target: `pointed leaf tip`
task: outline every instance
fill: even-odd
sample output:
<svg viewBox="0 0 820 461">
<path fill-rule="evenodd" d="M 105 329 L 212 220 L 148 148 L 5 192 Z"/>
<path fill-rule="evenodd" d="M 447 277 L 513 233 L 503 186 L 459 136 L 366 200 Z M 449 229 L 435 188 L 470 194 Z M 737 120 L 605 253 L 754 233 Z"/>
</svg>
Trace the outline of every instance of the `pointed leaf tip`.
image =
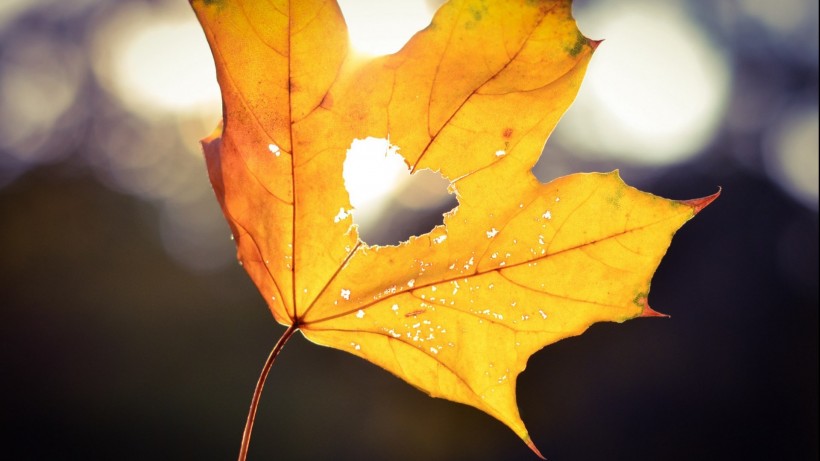
<svg viewBox="0 0 820 461">
<path fill-rule="evenodd" d="M 604 39 L 592 40 L 594 39 L 589 39 L 589 45 L 593 50 L 593 51 L 597 49 L 600 44 L 604 41 Z"/>
<path fill-rule="evenodd" d="M 530 437 L 528 435 L 525 440 L 524 440 L 527 446 L 541 459 L 546 461 L 546 459 L 541 453 L 532 441 Z"/>
<path fill-rule="evenodd" d="M 719 197 L 722 191 L 722 188 L 718 188 L 720 189 L 714 194 L 705 197 L 687 200 L 678 201 L 680 203 L 692 207 L 694 214 L 697 214 L 703 209 L 710 204 Z"/>
<path fill-rule="evenodd" d="M 634 300 L 635 304 L 642 308 L 642 311 L 639 317 L 670 317 L 669 315 L 661 313 L 653 309 L 649 306 L 648 301 L 646 294 L 641 294 Z"/>
<path fill-rule="evenodd" d="M 670 316 L 671 315 L 661 313 L 653 309 L 647 304 L 645 304 L 642 312 L 640 316 L 641 317 L 660 317 L 669 318 Z"/>
</svg>

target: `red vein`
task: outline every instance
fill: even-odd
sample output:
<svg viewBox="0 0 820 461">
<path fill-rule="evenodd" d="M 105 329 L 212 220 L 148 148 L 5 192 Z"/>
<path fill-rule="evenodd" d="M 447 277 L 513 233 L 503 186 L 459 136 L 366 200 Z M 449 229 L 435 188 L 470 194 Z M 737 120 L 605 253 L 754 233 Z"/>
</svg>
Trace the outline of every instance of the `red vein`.
<svg viewBox="0 0 820 461">
<path fill-rule="evenodd" d="M 275 278 L 270 269 L 269 265 L 264 263 L 265 258 L 261 251 L 258 243 L 253 235 L 237 220 L 233 216 L 227 209 L 225 212 L 229 217 L 233 224 L 240 228 L 245 233 L 237 238 L 242 238 L 246 236 L 250 239 L 256 249 L 257 253 L 259 256 L 259 263 L 263 265 L 276 291 L 279 298 L 284 306 L 285 304 L 281 290 L 277 283 Z"/>
<path fill-rule="evenodd" d="M 353 255 L 358 249 L 361 246 L 362 242 L 360 239 L 355 246 L 348 254 L 345 258 L 343 262 L 338 266 L 336 270 L 332 275 L 327 281 L 314 299 L 302 313 L 302 318 L 304 318 L 311 309 L 316 305 L 316 301 L 323 295 L 329 286 L 342 270 Z"/>
<path fill-rule="evenodd" d="M 274 191 L 270 190 L 266 184 L 259 177 L 254 170 L 250 168 L 241 149 L 235 146 L 235 144 L 231 136 L 227 140 L 223 139 L 223 141 L 229 141 L 225 143 L 230 145 L 234 151 L 236 151 L 242 160 L 241 162 L 250 175 L 252 176 L 261 187 L 273 197 L 280 202 L 288 206 L 292 206 L 294 204 L 289 201 L 278 196 Z"/>
<path fill-rule="evenodd" d="M 554 293 L 540 290 L 523 284 L 512 279 L 500 271 L 497 271 L 498 275 L 510 283 L 522 289 L 536 293 L 552 297 L 574 302 L 597 305 L 603 307 L 618 308 L 623 306 L 615 305 L 575 298 L 565 295 L 561 295 Z"/>
<path fill-rule="evenodd" d="M 288 82 L 287 101 L 288 109 L 288 120 L 290 123 L 290 129 L 288 130 L 290 146 L 293 153 L 291 161 L 291 177 L 293 188 L 293 201 L 292 230 L 291 237 L 293 257 L 292 258 L 292 270 L 291 274 L 292 282 L 291 286 L 292 290 L 292 317 L 294 324 L 298 324 L 298 318 L 297 299 L 296 295 L 297 291 L 297 256 L 298 248 L 296 239 L 297 231 L 297 224 L 296 220 L 298 203 L 298 191 L 297 178 L 295 169 L 296 157 L 293 135 L 293 129 L 292 112 L 293 114 L 291 85 L 292 81 L 292 59 L 293 37 L 292 33 L 293 25 L 292 21 L 293 15 L 292 0 L 288 4 L 288 39 L 287 43 L 288 49 L 287 70 Z"/>
<path fill-rule="evenodd" d="M 432 95 L 439 73 L 438 71 L 446 53 L 442 54 L 442 58 L 437 66 L 433 81 L 431 87 L 430 96 L 427 113 L 428 121 L 428 134 L 431 138 L 418 157 L 411 168 L 411 172 L 414 172 L 421 160 L 428 151 L 430 147 L 437 138 L 439 133 L 444 129 L 461 110 L 470 98 L 488 83 L 493 80 L 509 66 L 518 56 L 525 47 L 533 33 L 542 23 L 546 17 L 545 13 L 523 39 L 520 46 L 513 55 L 503 66 L 493 73 L 483 82 L 474 88 L 452 112 L 435 133 L 430 133 L 430 122 L 429 118 Z M 452 39 L 452 31 L 448 39 L 445 48 L 445 52 L 449 46 Z"/>
<path fill-rule="evenodd" d="M 271 44 L 266 41 L 260 33 L 248 14 L 244 7 L 244 2 L 240 2 L 238 6 L 242 14 L 246 19 L 254 34 L 259 41 L 263 43 L 274 52 L 279 55 L 283 57 L 288 57 L 278 50 Z M 274 8 L 278 13 L 283 14 Z"/>
<path fill-rule="evenodd" d="M 416 286 L 414 291 L 434 285 L 452 282 L 490 273 L 513 268 L 545 259 L 560 254 L 578 249 L 624 235 L 651 227 L 674 217 L 673 215 L 660 220 L 631 229 L 624 230 L 597 240 L 589 241 L 532 259 L 507 265 L 502 268 L 496 268 L 482 272 L 475 270 L 469 274 L 460 274 L 456 277 L 446 278 L 422 284 Z M 314 320 L 307 323 L 303 323 L 303 327 L 311 324 L 311 326 L 345 316 L 357 311 L 367 309 L 377 303 L 407 293 L 405 290 L 401 292 L 392 293 L 380 298 L 375 299 L 346 311 L 326 317 Z M 557 298 L 561 295 L 555 295 Z"/>
</svg>

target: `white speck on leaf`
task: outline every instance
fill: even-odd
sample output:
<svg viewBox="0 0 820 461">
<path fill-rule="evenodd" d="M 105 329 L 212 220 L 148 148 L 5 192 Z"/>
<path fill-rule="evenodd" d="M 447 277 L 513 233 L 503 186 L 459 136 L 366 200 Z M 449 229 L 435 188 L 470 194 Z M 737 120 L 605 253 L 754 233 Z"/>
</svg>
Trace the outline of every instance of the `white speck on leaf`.
<svg viewBox="0 0 820 461">
<path fill-rule="evenodd" d="M 495 237 L 498 233 L 498 230 L 494 228 L 490 229 L 492 230 L 486 232 L 487 238 L 491 238 Z"/>
<path fill-rule="evenodd" d="M 365 312 L 364 311 L 360 309 L 356 314 L 356 317 L 360 319 L 364 318 L 365 314 Z"/>
<path fill-rule="evenodd" d="M 347 218 L 350 214 L 349 212 L 344 210 L 344 208 L 340 208 L 338 213 L 334 218 L 334 222 L 338 223 L 339 222 Z"/>
<path fill-rule="evenodd" d="M 342 295 L 340 296 L 346 300 L 349 300 L 350 298 L 351 291 L 347 289 L 341 289 L 340 295 Z"/>
</svg>

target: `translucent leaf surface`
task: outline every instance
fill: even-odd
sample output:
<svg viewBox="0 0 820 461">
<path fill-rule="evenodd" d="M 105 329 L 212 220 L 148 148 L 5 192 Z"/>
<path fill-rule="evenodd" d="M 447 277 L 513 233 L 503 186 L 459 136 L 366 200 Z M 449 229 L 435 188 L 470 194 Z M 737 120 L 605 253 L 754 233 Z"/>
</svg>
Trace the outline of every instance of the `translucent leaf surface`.
<svg viewBox="0 0 820 461">
<path fill-rule="evenodd" d="M 215 56 L 224 105 L 224 125 L 203 141 L 211 181 L 235 236 L 240 260 L 269 305 L 278 323 L 295 326 L 311 341 L 355 354 L 384 368 L 431 395 L 475 406 L 502 421 L 535 450 L 517 409 L 515 381 L 533 352 L 563 338 L 580 334 L 593 323 L 656 315 L 646 304 L 651 279 L 676 230 L 715 197 L 683 202 L 663 199 L 626 186 L 616 174 L 574 174 L 542 185 L 531 173 L 547 137 L 574 98 L 595 45 L 577 30 L 568 1 L 454 0 L 441 7 L 430 26 L 413 37 L 399 53 L 364 62 L 350 58 L 343 15 L 333 0 L 268 1 L 194 0 L 193 5 Z M 437 228 L 397 246 L 368 246 L 358 238 L 341 169 L 353 139 L 385 138 L 398 147 L 412 170 L 429 168 L 449 179 L 460 203 Z"/>
</svg>

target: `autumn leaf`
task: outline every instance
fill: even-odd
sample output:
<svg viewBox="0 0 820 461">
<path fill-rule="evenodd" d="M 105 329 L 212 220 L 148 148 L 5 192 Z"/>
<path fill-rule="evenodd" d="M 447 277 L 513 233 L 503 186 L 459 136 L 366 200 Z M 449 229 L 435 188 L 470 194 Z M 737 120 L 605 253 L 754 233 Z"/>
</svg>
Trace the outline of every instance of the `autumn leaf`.
<svg viewBox="0 0 820 461">
<path fill-rule="evenodd" d="M 570 175 L 543 185 L 531 173 L 547 137 L 575 96 L 597 43 L 584 37 L 575 26 L 569 1 L 454 0 L 441 7 L 430 25 L 413 37 L 399 53 L 365 61 L 350 54 L 344 18 L 334 0 L 269 1 L 243 0 L 193 0 L 193 6 L 215 57 L 223 101 L 223 125 L 203 141 L 210 179 L 236 241 L 239 259 L 267 302 L 276 320 L 316 343 L 349 352 L 377 364 L 430 395 L 474 406 L 504 422 L 537 453 L 516 407 L 515 382 L 532 353 L 563 338 L 578 335 L 594 323 L 657 315 L 647 303 L 650 280 L 677 229 L 717 196 L 690 201 L 669 201 L 624 185 L 617 173 Z M 342 174 L 343 162 L 353 139 L 382 138 L 397 146 L 412 171 L 431 168 L 449 180 L 459 206 L 444 217 L 444 225 L 396 246 L 371 246 L 359 240 Z"/>
</svg>

